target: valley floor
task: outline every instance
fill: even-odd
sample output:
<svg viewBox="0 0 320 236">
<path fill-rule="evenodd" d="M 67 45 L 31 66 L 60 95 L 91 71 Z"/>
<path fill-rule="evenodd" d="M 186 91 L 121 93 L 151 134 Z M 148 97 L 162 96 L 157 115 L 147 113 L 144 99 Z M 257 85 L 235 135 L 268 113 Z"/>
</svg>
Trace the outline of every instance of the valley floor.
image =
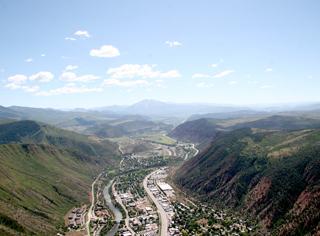
<svg viewBox="0 0 320 236">
<path fill-rule="evenodd" d="M 221 210 L 214 210 L 209 206 L 197 202 L 195 203 L 186 197 L 176 196 L 175 190 L 170 186 L 167 177 L 171 170 L 179 163 L 199 153 L 194 144 L 181 143 L 171 144 L 155 143 L 148 140 L 143 142 L 150 148 L 134 153 L 130 152 L 135 149 L 134 144 L 140 145 L 141 141 L 130 140 L 130 145 L 126 146 L 123 142 L 120 146 L 123 158 L 120 163 L 119 170 L 108 173 L 101 173 L 95 180 L 92 185 L 91 198 L 91 205 L 88 209 L 86 215 L 86 222 L 79 227 L 77 231 L 69 227 L 69 234 L 77 232 L 82 235 L 91 235 L 95 236 L 102 235 L 121 235 L 125 236 L 136 235 L 156 236 L 179 235 L 245 235 L 249 233 L 252 229 L 247 222 L 238 217 L 234 217 Z"/>
</svg>

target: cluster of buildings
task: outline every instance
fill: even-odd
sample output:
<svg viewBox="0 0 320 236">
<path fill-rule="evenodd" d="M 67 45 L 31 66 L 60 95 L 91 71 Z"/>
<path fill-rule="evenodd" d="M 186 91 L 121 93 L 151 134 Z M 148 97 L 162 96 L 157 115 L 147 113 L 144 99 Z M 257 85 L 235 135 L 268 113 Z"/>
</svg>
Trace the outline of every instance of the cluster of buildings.
<svg viewBox="0 0 320 236">
<path fill-rule="evenodd" d="M 141 236 L 154 236 L 158 235 L 159 228 L 158 223 L 159 219 L 157 213 L 150 203 L 146 196 L 142 197 L 137 193 L 136 189 L 133 189 L 135 185 L 130 185 L 130 187 L 125 189 L 125 191 L 116 190 L 124 207 L 127 212 L 128 216 L 128 227 L 124 227 L 123 230 L 120 230 L 120 235 L 127 236 L 134 236 L 132 235 Z"/>
<path fill-rule="evenodd" d="M 78 229 L 84 226 L 85 224 L 86 206 L 82 206 L 84 207 L 77 208 L 73 208 L 69 214 L 68 217 L 68 226 L 69 230 L 74 229 L 72 230 Z"/>
<path fill-rule="evenodd" d="M 150 176 L 147 183 L 147 186 L 153 195 L 164 210 L 165 211 L 167 220 L 169 224 L 168 231 L 168 235 L 181 235 L 179 230 L 178 227 L 174 226 L 173 218 L 175 213 L 174 212 L 174 208 L 172 203 L 175 199 L 175 194 L 173 189 L 168 183 L 164 182 L 166 177 L 167 177 L 167 173 L 165 168 L 161 168 Z"/>
<path fill-rule="evenodd" d="M 248 226 L 247 222 L 244 221 L 238 217 L 234 216 L 228 214 L 222 210 L 215 210 L 205 205 L 201 204 L 198 206 L 187 206 L 182 203 L 177 203 L 177 201 L 174 205 L 175 216 L 174 217 L 174 223 L 187 234 L 194 235 L 205 233 L 209 233 L 211 235 L 226 235 L 236 236 L 245 235 L 249 234 L 252 230 L 252 228 Z"/>
</svg>

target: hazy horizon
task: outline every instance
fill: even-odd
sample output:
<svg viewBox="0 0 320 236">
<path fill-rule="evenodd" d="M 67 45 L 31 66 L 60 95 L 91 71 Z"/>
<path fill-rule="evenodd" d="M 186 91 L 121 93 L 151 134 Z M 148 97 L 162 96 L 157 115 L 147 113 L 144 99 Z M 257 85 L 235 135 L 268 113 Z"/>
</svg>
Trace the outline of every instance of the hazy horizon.
<svg viewBox="0 0 320 236">
<path fill-rule="evenodd" d="M 72 110 L 82 109 L 87 110 L 97 110 L 110 107 L 110 108 L 115 107 L 126 107 L 134 105 L 139 103 L 148 101 L 164 103 L 170 105 L 170 104 L 179 105 L 204 105 L 221 107 L 225 106 L 226 107 L 242 108 L 255 109 L 280 108 L 287 109 L 298 107 L 317 105 L 319 105 L 320 103 L 316 101 L 304 102 L 277 103 L 269 103 L 253 104 L 255 103 L 249 104 L 236 104 L 226 103 L 192 102 L 175 102 L 162 100 L 150 99 L 146 98 L 146 99 L 139 100 L 135 102 L 121 104 L 117 103 L 112 104 L 108 104 L 100 106 L 96 106 L 86 107 L 82 106 L 74 107 L 65 107 L 43 106 L 21 105 L 17 104 L 7 105 L 0 104 L 0 106 L 7 107 L 22 107 L 37 108 L 48 109 L 67 110 L 65 111 Z"/>
</svg>

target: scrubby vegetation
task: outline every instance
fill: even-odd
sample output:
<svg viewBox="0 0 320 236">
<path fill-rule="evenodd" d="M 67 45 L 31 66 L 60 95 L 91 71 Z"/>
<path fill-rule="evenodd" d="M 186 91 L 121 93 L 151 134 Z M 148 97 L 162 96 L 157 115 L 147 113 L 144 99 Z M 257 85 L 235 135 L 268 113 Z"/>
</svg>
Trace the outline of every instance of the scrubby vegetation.
<svg viewBox="0 0 320 236">
<path fill-rule="evenodd" d="M 275 131 L 255 132 L 247 128 L 220 135 L 209 148 L 200 155 L 188 161 L 177 171 L 176 182 L 189 192 L 196 192 L 201 198 L 216 204 L 222 201 L 221 205 L 231 207 L 238 207 L 260 218 L 266 228 L 271 229 L 280 234 L 285 234 L 286 228 L 290 226 L 291 232 L 298 232 L 303 228 L 305 232 L 312 232 L 317 226 L 320 219 L 318 214 L 315 210 L 318 203 L 314 199 L 319 197 L 320 177 L 320 170 L 319 165 L 320 159 L 319 130 L 287 131 Z M 308 198 L 302 197 L 307 194 Z M 303 214 L 305 218 L 301 219 Z"/>
<path fill-rule="evenodd" d="M 64 226 L 63 217 L 72 207 L 89 201 L 88 194 L 92 180 L 103 168 L 110 167 L 118 163 L 115 146 L 108 141 L 103 147 L 100 143 L 89 140 L 87 137 L 31 121 L 22 121 L 0 125 L 0 211 L 2 212 L 0 224 L 10 229 L 23 235 L 32 233 L 38 234 L 53 234 Z"/>
</svg>

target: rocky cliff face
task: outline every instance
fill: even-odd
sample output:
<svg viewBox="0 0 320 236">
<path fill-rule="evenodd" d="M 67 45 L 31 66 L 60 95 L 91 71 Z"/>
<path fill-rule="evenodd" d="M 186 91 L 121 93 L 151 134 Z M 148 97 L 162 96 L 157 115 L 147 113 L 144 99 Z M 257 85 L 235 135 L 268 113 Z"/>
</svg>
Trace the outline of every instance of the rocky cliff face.
<svg viewBox="0 0 320 236">
<path fill-rule="evenodd" d="M 274 232 L 278 235 L 302 235 L 308 233 L 314 234 L 319 231 L 319 224 L 320 220 L 319 209 L 320 200 L 319 196 L 320 186 L 320 130 L 311 130 L 284 132 L 271 132 L 255 133 L 248 129 L 242 129 L 225 134 L 219 135 L 209 148 L 187 162 L 176 172 L 175 177 L 176 182 L 187 191 L 196 193 L 200 198 L 229 207 L 235 207 L 258 218 L 265 230 L 269 232 Z"/>
</svg>

